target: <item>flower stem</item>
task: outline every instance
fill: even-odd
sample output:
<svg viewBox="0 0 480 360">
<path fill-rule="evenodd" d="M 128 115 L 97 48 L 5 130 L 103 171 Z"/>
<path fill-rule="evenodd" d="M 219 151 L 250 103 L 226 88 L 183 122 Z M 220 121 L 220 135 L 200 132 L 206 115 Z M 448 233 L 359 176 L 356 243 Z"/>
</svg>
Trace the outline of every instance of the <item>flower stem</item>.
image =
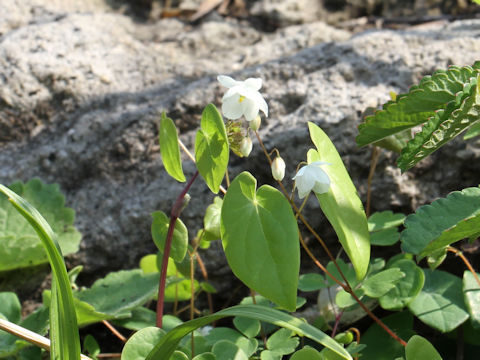
<svg viewBox="0 0 480 360">
<path fill-rule="evenodd" d="M 164 300 L 165 291 L 168 260 L 174 231 L 176 222 L 184 206 L 184 198 L 199 173 L 196 171 L 185 187 L 177 198 L 172 208 L 170 216 L 170 221 L 165 243 L 162 261 L 162 265 L 160 275 L 158 294 L 156 326 L 162 329 L 163 322 Z"/>
</svg>

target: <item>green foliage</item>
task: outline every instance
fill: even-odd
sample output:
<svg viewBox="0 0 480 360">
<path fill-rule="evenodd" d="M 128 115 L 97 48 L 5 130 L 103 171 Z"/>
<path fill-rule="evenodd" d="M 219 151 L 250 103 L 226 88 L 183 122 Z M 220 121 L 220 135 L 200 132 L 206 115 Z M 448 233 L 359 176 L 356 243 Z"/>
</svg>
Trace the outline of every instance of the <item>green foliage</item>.
<svg viewBox="0 0 480 360">
<path fill-rule="evenodd" d="M 182 167 L 178 142 L 178 137 L 177 130 L 173 121 L 173 120 L 167 117 L 165 112 L 163 112 L 161 118 L 159 130 L 159 140 L 160 150 L 165 169 L 170 176 L 180 182 L 185 182 L 186 180 Z"/>
<path fill-rule="evenodd" d="M 311 347 L 307 346 L 306 346 L 302 349 L 297 351 L 292 355 L 290 359 L 293 360 L 324 360 L 323 358 L 318 351 Z"/>
<path fill-rule="evenodd" d="M 208 335 L 205 336 L 208 345 L 215 347 L 215 345 L 221 341 L 227 341 L 235 345 L 244 355 L 247 359 L 254 354 L 258 346 L 258 341 L 254 338 L 248 338 L 244 336 L 237 331 L 233 329 L 224 327 L 216 327 L 210 331 Z M 212 351 L 218 358 L 222 358 L 217 352 L 212 349 Z"/>
<path fill-rule="evenodd" d="M 372 245 L 383 246 L 390 246 L 398 242 L 400 238 L 400 234 L 398 230 L 398 226 L 402 225 L 405 219 L 405 215 L 400 213 L 395 214 L 390 211 L 384 211 L 372 214 L 368 219 L 368 227 L 370 234 L 370 241 Z"/>
<path fill-rule="evenodd" d="M 480 287 L 475 278 L 473 274 L 469 271 L 465 271 L 463 278 L 463 288 L 464 300 L 467 308 L 470 315 L 471 322 L 474 328 L 480 329 Z"/>
<path fill-rule="evenodd" d="M 156 327 L 148 327 L 136 332 L 133 336 L 129 338 L 122 351 L 121 360 L 145 360 L 148 355 L 153 347 L 165 336 L 165 331 Z M 168 358 L 173 354 L 173 350 L 172 352 Z"/>
<path fill-rule="evenodd" d="M 97 355 L 101 353 L 100 347 L 98 343 L 94 337 L 89 334 L 85 337 L 84 341 L 83 346 L 85 352 L 88 353 L 91 358 L 96 359 L 97 359 Z"/>
<path fill-rule="evenodd" d="M 304 274 L 299 277 L 298 289 L 306 292 L 318 290 L 322 288 L 324 288 L 328 286 L 324 276 L 320 274 L 316 273 L 311 273 L 307 274 Z"/>
<path fill-rule="evenodd" d="M 175 223 L 175 229 L 174 227 L 172 242 L 169 256 L 177 262 L 181 262 L 184 258 L 186 254 L 188 246 L 188 231 L 183 222 L 178 218 Z M 163 253 L 168 230 L 170 224 L 170 220 L 164 212 L 160 211 L 156 211 L 152 214 L 153 220 L 151 230 L 152 237 L 158 249 Z"/>
<path fill-rule="evenodd" d="M 469 127 L 479 121 L 480 117 L 480 95 L 478 89 L 477 78 L 472 78 L 469 82 L 464 85 L 464 90 L 456 94 L 456 99 L 451 101 L 445 109 L 438 110 L 428 121 L 421 131 L 415 135 L 413 139 L 407 143 L 407 146 L 403 148 L 401 155 L 398 160 L 398 167 L 404 171 L 409 169 L 430 154 L 435 151 Z"/>
<path fill-rule="evenodd" d="M 411 302 L 421 291 L 424 285 L 425 279 L 424 273 L 411 259 L 399 259 L 388 264 L 387 269 L 397 269 L 405 275 L 394 285 L 396 286 L 379 298 L 380 305 L 385 309 L 390 310 L 401 310 Z"/>
<path fill-rule="evenodd" d="M 50 307 L 50 333 L 52 338 L 51 349 L 51 359 L 61 358 L 63 360 L 80 360 L 80 342 L 72 292 L 68 276 L 58 242 L 55 239 L 55 235 L 49 224 L 33 206 L 15 192 L 0 184 L 0 191 L 9 198 L 10 202 L 21 215 L 25 218 L 35 231 L 40 239 L 45 250 L 52 269 L 52 303 Z"/>
<path fill-rule="evenodd" d="M 384 295 L 396 287 L 396 284 L 406 275 L 399 268 L 395 267 L 377 273 L 374 275 L 366 279 L 362 285 L 362 288 L 367 296 L 378 298 Z"/>
<path fill-rule="evenodd" d="M 221 211 L 223 200 L 219 197 L 215 197 L 213 204 L 209 205 L 206 210 L 204 218 L 204 229 L 207 234 L 208 238 L 216 239 L 220 239 L 221 235 L 220 221 Z"/>
<path fill-rule="evenodd" d="M 0 196 L 0 244 L 0 271 L 9 270 L 32 266 L 48 262 L 48 257 L 34 228 L 29 226 L 21 214 L 8 204 L 7 198 Z M 78 251 L 81 235 L 73 225 L 75 214 L 73 210 L 64 206 L 65 200 L 59 189 L 58 185 L 48 185 L 36 178 L 26 183 L 16 182 L 11 185 L 10 189 L 30 203 L 33 207 L 37 209 L 51 226 L 63 254 L 67 255 Z"/>
<path fill-rule="evenodd" d="M 229 156 L 229 151 L 228 140 L 224 123 L 220 114 L 213 104 L 209 104 L 203 111 L 201 121 L 201 128 L 197 133 L 195 144 L 195 157 L 198 170 L 201 175 L 212 192 L 217 194 L 227 168 Z"/>
<path fill-rule="evenodd" d="M 235 317 L 233 320 L 234 325 L 237 329 L 239 331 L 245 336 L 249 338 L 251 338 L 256 337 L 259 333 L 261 329 L 261 324 L 259 320 L 254 319 L 239 317 Z"/>
<path fill-rule="evenodd" d="M 276 189 L 267 185 L 262 186 L 256 192 L 256 179 L 247 172 L 243 172 L 233 180 L 224 198 L 221 215 L 221 229 L 223 246 L 229 264 L 234 274 L 248 286 L 279 305 L 291 311 L 295 311 L 300 257 L 297 224 L 288 200 Z"/>
<path fill-rule="evenodd" d="M 352 359 L 351 355 L 340 345 L 335 341 L 319 330 L 301 320 L 279 311 L 262 306 L 248 305 L 238 305 L 233 307 L 222 310 L 214 314 L 189 321 L 168 332 L 156 345 L 154 349 L 149 354 L 146 360 L 151 360 L 159 358 L 166 358 L 172 354 L 180 341 L 184 336 L 198 328 L 225 317 L 232 316 L 239 316 L 251 318 L 271 323 L 294 331 L 297 335 L 306 337 L 315 341 L 330 349 L 340 355 L 345 359 Z"/>
<path fill-rule="evenodd" d="M 299 338 L 292 336 L 295 334 L 291 330 L 283 328 L 284 329 L 280 329 L 270 336 L 267 341 L 267 347 L 269 351 L 275 355 L 280 356 L 289 354 L 293 353 L 299 344 Z"/>
<path fill-rule="evenodd" d="M 462 285 L 461 279 L 449 273 L 438 270 L 433 271 L 429 270 L 424 270 L 425 276 L 425 284 L 422 290 L 419 294 L 408 306 L 411 312 L 427 325 L 442 332 L 447 332 L 453 330 L 466 321 L 469 317 L 463 298 Z"/>
<path fill-rule="evenodd" d="M 408 252 L 418 255 L 422 257 L 430 254 L 454 242 L 471 236 L 478 233 L 480 228 L 480 188 L 473 187 L 458 191 L 452 192 L 445 198 L 438 199 L 429 205 L 425 205 L 417 209 L 416 213 L 408 216 L 405 221 L 405 225 L 406 229 L 401 233 L 402 250 Z"/>
<path fill-rule="evenodd" d="M 423 360 L 427 359 L 432 360 L 442 360 L 442 358 L 435 349 L 432 344 L 422 337 L 417 335 L 413 335 L 408 342 L 405 350 L 406 360 Z"/>
<path fill-rule="evenodd" d="M 358 279 L 362 279 L 366 274 L 370 257 L 370 244 L 367 221 L 362 203 L 358 196 L 357 191 L 335 147 L 326 134 L 316 125 L 310 122 L 308 124 L 311 138 L 318 151 L 310 150 L 308 153 L 308 162 L 323 161 L 331 164 L 324 169 L 331 181 L 330 190 L 326 193 L 316 195 L 323 212 L 333 227 L 343 248 L 354 266 Z"/>
<path fill-rule="evenodd" d="M 412 86 L 407 94 L 403 94 L 397 95 L 395 100 L 387 102 L 380 111 L 377 111 L 374 115 L 366 117 L 365 122 L 359 126 L 359 134 L 356 139 L 358 146 L 364 146 L 378 141 L 387 137 L 428 121 L 428 119 L 434 115 L 435 111 L 446 108 L 448 103 L 456 100 L 457 93 L 461 92 L 464 88 L 465 84 L 470 82 L 477 77 L 477 73 L 473 68 L 468 66 L 460 68 L 452 65 L 448 70 L 438 70 L 433 75 L 424 77 L 418 85 Z"/>
</svg>

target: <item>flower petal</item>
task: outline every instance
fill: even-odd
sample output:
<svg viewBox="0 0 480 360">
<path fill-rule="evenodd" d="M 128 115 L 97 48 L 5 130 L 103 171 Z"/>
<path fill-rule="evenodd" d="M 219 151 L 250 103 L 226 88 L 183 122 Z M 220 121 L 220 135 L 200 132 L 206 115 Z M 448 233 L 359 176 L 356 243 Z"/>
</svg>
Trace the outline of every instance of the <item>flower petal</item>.
<svg viewBox="0 0 480 360">
<path fill-rule="evenodd" d="M 254 93 L 252 99 L 256 103 L 260 110 L 264 113 L 267 118 L 268 116 L 268 106 L 262 95 L 258 92 Z"/>
<path fill-rule="evenodd" d="M 219 75 L 218 77 L 217 75 L 217 80 L 219 81 L 221 85 L 225 87 L 230 88 L 236 85 L 237 85 L 238 82 L 232 78 L 228 76 L 223 75 Z"/>
<path fill-rule="evenodd" d="M 234 120 L 240 118 L 243 114 L 243 109 L 242 105 L 239 101 L 240 95 L 235 95 L 237 96 L 232 96 L 227 99 L 223 101 L 222 108 L 222 112 L 223 114 L 226 118 Z"/>
<path fill-rule="evenodd" d="M 315 179 L 315 184 L 312 190 L 317 194 L 321 194 L 329 191 L 330 185 L 330 179 L 326 172 L 321 169 L 322 168 L 316 167 L 312 167 L 313 178 Z"/>
<path fill-rule="evenodd" d="M 235 85 L 227 90 L 222 99 L 222 101 L 224 101 L 229 98 L 235 95 L 240 95 L 245 96 L 241 93 L 243 88 L 241 86 Z"/>
<path fill-rule="evenodd" d="M 244 81 L 245 86 L 246 86 L 256 91 L 258 91 L 262 86 L 262 79 L 260 78 L 249 78 Z"/>
<path fill-rule="evenodd" d="M 294 178 L 296 182 L 295 181 L 295 185 L 298 190 L 298 194 L 300 199 L 302 199 L 311 191 L 315 184 L 315 177 L 308 165 L 300 169 L 297 173 L 297 174 Z M 303 173 L 301 170 L 304 169 Z"/>
<path fill-rule="evenodd" d="M 259 110 L 259 108 L 257 104 L 253 101 L 250 99 L 246 98 L 242 101 L 243 113 L 247 121 L 251 121 L 255 119 L 258 114 Z"/>
</svg>

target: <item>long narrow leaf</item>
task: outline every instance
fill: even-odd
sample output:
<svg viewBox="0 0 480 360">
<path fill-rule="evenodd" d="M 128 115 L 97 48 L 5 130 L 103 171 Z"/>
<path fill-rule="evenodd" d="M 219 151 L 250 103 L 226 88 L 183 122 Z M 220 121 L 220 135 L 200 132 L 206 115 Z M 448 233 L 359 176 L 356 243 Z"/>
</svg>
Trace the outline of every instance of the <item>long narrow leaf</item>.
<svg viewBox="0 0 480 360">
<path fill-rule="evenodd" d="M 50 335 L 52 339 L 52 346 L 51 359 L 72 360 L 80 360 L 80 343 L 77 322 L 70 283 L 59 245 L 55 239 L 55 235 L 47 222 L 36 209 L 10 189 L 0 183 L 0 191 L 8 197 L 10 202 L 29 223 L 34 229 L 38 235 L 46 251 L 52 270 L 53 277 L 52 286 L 51 321 L 51 330 Z"/>
<path fill-rule="evenodd" d="M 316 328 L 301 320 L 283 312 L 263 306 L 255 305 L 239 305 L 222 310 L 214 314 L 186 322 L 170 331 L 159 341 L 155 347 L 146 358 L 146 360 L 165 359 L 169 359 L 177 347 L 180 341 L 183 337 L 196 329 L 223 318 L 231 316 L 240 316 L 267 322 L 292 330 L 297 334 L 311 339 L 330 349 L 344 359 L 352 360 L 351 355 L 340 345 L 334 340 L 324 333 Z"/>
</svg>

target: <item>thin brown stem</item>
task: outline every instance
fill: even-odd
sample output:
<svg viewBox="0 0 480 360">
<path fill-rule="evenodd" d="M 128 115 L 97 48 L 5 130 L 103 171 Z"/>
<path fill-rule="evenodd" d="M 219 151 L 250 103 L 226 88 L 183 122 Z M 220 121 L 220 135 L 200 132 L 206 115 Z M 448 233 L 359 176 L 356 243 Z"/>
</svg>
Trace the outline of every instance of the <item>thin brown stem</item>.
<svg viewBox="0 0 480 360">
<path fill-rule="evenodd" d="M 184 206 L 184 200 L 185 196 L 198 175 L 198 171 L 196 171 L 185 187 L 177 198 L 172 208 L 170 216 L 170 221 L 165 243 L 160 275 L 158 295 L 157 308 L 157 314 L 156 323 L 157 327 L 162 328 L 163 322 L 164 301 L 167 270 L 168 262 L 175 224 Z"/>
<path fill-rule="evenodd" d="M 113 325 L 106 320 L 103 320 L 102 323 L 118 338 L 124 343 L 128 342 L 127 341 L 127 338 L 122 335 Z"/>
<path fill-rule="evenodd" d="M 228 169 L 227 169 L 225 173 L 226 185 L 227 183 L 227 188 L 230 187 L 230 181 Z"/>
<path fill-rule="evenodd" d="M 361 337 L 361 333 L 360 332 L 357 328 L 352 327 L 348 329 L 347 332 L 349 331 L 354 332 L 356 336 L 356 340 L 357 344 L 360 344 Z M 354 360 L 358 360 L 359 358 L 360 357 L 356 356 L 355 355 Z"/>
<path fill-rule="evenodd" d="M 102 353 L 95 356 L 98 358 L 121 358 L 121 353 Z"/>
<path fill-rule="evenodd" d="M 370 215 L 371 201 L 371 187 L 372 181 L 375 171 L 379 156 L 380 152 L 379 153 L 379 149 L 377 146 L 373 146 L 371 158 L 370 167 L 369 173 L 367 181 L 367 192 L 366 209 L 366 213 L 367 219 Z"/>
<path fill-rule="evenodd" d="M 197 262 L 202 273 L 202 275 L 207 283 L 208 281 L 208 273 L 204 263 L 200 255 L 200 254 L 197 253 Z M 211 293 L 208 292 L 206 293 L 210 314 L 213 314 L 214 310 L 213 309 L 213 303 Z"/>
<path fill-rule="evenodd" d="M 460 257 L 465 264 L 466 266 L 473 275 L 476 281 L 480 288 L 480 279 L 477 274 L 473 267 L 469 261 L 463 254 L 461 251 L 453 247 L 449 246 L 448 245 L 447 250 L 453 253 L 457 256 Z"/>
</svg>

